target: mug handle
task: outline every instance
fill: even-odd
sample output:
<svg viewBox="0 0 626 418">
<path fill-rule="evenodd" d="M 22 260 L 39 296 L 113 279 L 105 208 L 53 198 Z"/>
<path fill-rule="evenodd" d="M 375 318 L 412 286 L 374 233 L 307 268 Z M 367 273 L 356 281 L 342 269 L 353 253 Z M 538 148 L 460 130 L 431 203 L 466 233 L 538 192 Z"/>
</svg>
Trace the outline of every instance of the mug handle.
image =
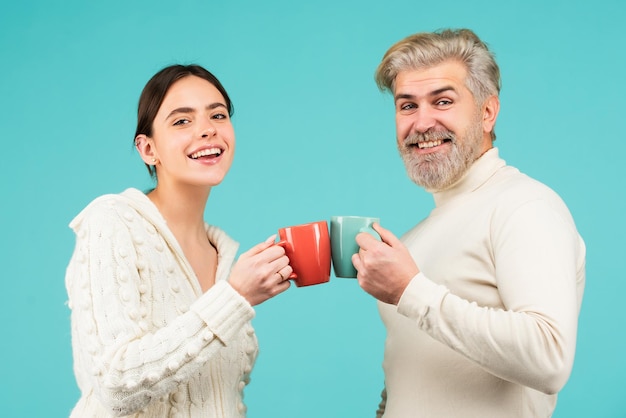
<svg viewBox="0 0 626 418">
<path fill-rule="evenodd" d="M 381 242 L 381 238 L 377 232 L 373 229 L 371 225 L 368 225 L 368 226 L 360 228 L 359 231 L 361 233 L 367 233 L 371 235 L 376 239 Z"/>
<path fill-rule="evenodd" d="M 281 240 L 273 245 L 275 245 L 280 246 L 284 248 L 287 253 L 287 247 L 289 246 L 289 242 L 286 240 Z M 297 275 L 294 270 L 292 272 L 288 278 L 289 279 L 297 279 Z"/>
</svg>

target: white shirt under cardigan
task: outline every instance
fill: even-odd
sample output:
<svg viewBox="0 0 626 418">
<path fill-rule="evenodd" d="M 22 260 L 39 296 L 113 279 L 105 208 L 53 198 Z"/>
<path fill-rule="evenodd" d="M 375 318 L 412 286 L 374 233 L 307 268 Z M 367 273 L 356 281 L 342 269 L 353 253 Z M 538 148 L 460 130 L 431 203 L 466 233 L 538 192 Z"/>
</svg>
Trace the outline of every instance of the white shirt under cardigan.
<svg viewBox="0 0 626 418">
<path fill-rule="evenodd" d="M 477 160 L 464 177 L 450 189 L 434 194 L 435 208 L 428 217 L 402 237 L 421 271 L 410 283 L 396 306 L 379 303 L 380 313 L 387 330 L 383 367 L 386 387 L 378 415 L 387 418 L 439 418 L 443 417 L 512 418 L 550 417 L 554 409 L 558 392 L 568 380 L 574 360 L 578 318 L 585 281 L 585 246 L 565 205 L 554 191 L 505 164 L 494 147 Z"/>
<path fill-rule="evenodd" d="M 239 245 L 216 227 L 206 226 L 208 238 L 218 250 L 216 284 L 203 294 L 193 270 L 156 207 L 143 193 L 135 189 L 129 189 L 118 195 L 105 195 L 90 203 L 70 224 L 77 236 L 76 247 L 66 272 L 66 282 L 71 312 L 72 343 L 75 373 L 81 396 L 70 417 L 91 418 L 119 416 L 148 417 L 245 417 L 242 391 L 248 381 L 258 350 L 257 340 L 250 322 L 255 312 L 247 301 L 228 284 L 227 279 Z"/>
</svg>

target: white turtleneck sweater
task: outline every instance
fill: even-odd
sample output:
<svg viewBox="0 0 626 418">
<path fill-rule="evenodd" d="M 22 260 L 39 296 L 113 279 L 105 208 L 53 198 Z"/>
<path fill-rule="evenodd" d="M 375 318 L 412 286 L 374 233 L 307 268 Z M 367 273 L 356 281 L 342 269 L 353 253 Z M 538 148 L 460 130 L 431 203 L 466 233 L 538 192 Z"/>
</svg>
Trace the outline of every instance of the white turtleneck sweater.
<svg viewBox="0 0 626 418">
<path fill-rule="evenodd" d="M 379 303 L 380 313 L 387 330 L 384 359 L 385 387 L 378 415 L 387 418 L 440 418 L 444 417 L 511 418 L 550 417 L 554 409 L 558 392 L 568 380 L 574 360 L 578 318 L 585 281 L 585 246 L 565 205 L 554 191 L 505 164 L 494 147 L 477 160 L 462 179 L 451 188 L 434 194 L 435 208 L 428 217 L 401 238 L 421 270 L 406 288 L 397 306 Z"/>
<path fill-rule="evenodd" d="M 105 195 L 90 203 L 70 224 L 77 237 L 75 250 L 66 272 L 66 284 L 71 312 L 72 343 L 75 373 L 81 396 L 70 417 L 93 418 L 118 416 L 147 417 L 244 417 L 243 388 L 247 384 L 258 350 L 257 340 L 250 322 L 255 310 L 226 282 L 239 245 L 218 228 L 206 225 L 207 237 L 217 247 L 218 261 L 215 285 L 203 294 L 193 270 L 156 207 L 143 193 L 135 189 L 129 189 L 118 195 Z"/>
</svg>

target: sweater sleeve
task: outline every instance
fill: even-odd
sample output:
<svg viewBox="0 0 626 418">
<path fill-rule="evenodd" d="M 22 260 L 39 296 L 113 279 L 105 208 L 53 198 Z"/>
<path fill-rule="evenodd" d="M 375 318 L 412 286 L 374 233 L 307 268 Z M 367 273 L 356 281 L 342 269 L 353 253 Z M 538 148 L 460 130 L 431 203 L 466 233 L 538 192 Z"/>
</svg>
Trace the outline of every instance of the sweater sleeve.
<svg viewBox="0 0 626 418">
<path fill-rule="evenodd" d="M 174 390 L 177 385 L 187 380 L 238 333 L 254 315 L 252 307 L 225 281 L 218 282 L 187 309 L 181 309 L 179 316 L 165 325 L 153 317 L 142 318 L 139 295 L 146 290 L 138 271 L 147 268 L 145 261 L 138 258 L 134 246 L 137 242 L 120 215 L 111 205 L 105 210 L 88 213 L 74 226 L 77 236 L 76 247 L 66 273 L 66 283 L 72 315 L 72 337 L 78 380 L 87 380 L 102 403 L 113 415 L 122 416 L 141 410 L 151 402 Z"/>
<path fill-rule="evenodd" d="M 584 266 L 578 260 L 584 260 L 584 246 L 572 223 L 544 201 L 536 200 L 525 204 L 503 219 L 497 221 L 491 233 L 497 285 L 504 307 L 500 309 L 482 306 L 454 295 L 446 287 L 436 284 L 422 273 L 413 278 L 402 296 L 397 308 L 399 313 L 417 321 L 419 327 L 434 338 L 479 364 L 486 370 L 500 378 L 527 386 L 548 394 L 557 393 L 562 387 L 570 375 L 574 357 L 578 316 L 583 283 L 577 281 Z"/>
</svg>

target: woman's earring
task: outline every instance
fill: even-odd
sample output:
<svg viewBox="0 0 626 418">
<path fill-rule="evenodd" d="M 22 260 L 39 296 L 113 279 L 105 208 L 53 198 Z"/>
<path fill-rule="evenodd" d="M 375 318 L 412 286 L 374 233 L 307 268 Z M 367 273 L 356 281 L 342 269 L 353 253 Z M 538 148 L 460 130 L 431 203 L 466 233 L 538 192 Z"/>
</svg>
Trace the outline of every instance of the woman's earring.
<svg viewBox="0 0 626 418">
<path fill-rule="evenodd" d="M 156 164 L 157 160 L 154 158 L 152 158 L 152 163 L 155 164 Z"/>
</svg>

